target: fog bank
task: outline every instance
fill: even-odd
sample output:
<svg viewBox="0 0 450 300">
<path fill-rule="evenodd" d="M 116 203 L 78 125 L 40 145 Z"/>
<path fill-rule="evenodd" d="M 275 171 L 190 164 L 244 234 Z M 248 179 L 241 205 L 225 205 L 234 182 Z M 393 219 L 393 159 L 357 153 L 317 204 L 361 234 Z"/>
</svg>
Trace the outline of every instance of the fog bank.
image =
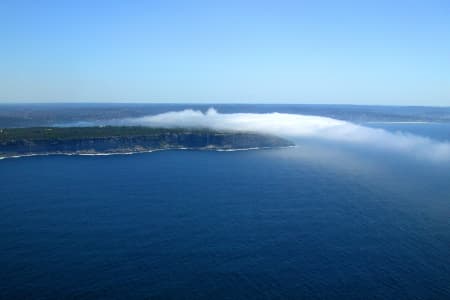
<svg viewBox="0 0 450 300">
<path fill-rule="evenodd" d="M 196 110 L 188 110 L 170 112 L 149 116 L 122 120 L 124 124 L 173 128 L 178 127 L 207 128 L 223 130 L 241 130 L 272 134 L 285 137 L 310 138 L 340 142 L 366 145 L 370 147 L 406 153 L 417 157 L 440 161 L 450 161 L 450 143 L 436 141 L 429 138 L 401 132 L 392 133 L 382 129 L 377 129 L 355 124 L 350 122 L 325 117 L 282 113 L 240 113 L 222 114 L 213 109 L 209 109 L 206 113 Z"/>
</svg>

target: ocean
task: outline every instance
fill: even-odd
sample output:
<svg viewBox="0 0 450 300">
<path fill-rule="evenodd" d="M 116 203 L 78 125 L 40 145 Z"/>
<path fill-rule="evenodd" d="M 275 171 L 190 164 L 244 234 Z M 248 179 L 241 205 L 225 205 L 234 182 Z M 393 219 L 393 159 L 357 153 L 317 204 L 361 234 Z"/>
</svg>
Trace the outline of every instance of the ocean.
<svg viewBox="0 0 450 300">
<path fill-rule="evenodd" d="M 432 161 L 404 152 L 325 140 L 297 138 L 295 148 L 271 149 L 227 152 L 175 150 L 129 155 L 95 156 L 40 156 L 0 160 L 0 299 L 450 299 L 450 162 Z M 332 106 L 242 106 L 218 107 L 222 112 L 305 112 L 338 118 L 394 133 L 415 134 L 442 142 L 450 142 L 450 122 L 446 121 L 448 109 L 389 108 Z M 46 124 L 90 120 L 92 116 L 78 112 L 78 118 L 60 113 L 56 119 L 33 118 L 22 121 L 19 106 L 14 117 L 1 119 L 9 124 Z M 134 117 L 139 109 L 120 107 L 121 112 Z M 175 110 L 172 105 L 156 112 Z"/>
</svg>

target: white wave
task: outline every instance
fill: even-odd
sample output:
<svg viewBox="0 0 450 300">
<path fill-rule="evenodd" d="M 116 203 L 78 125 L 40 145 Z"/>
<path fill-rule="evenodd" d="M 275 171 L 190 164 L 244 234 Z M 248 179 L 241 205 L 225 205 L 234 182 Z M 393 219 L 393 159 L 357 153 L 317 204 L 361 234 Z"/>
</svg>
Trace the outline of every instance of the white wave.
<svg viewBox="0 0 450 300">
<path fill-rule="evenodd" d="M 122 152 L 100 153 L 81 153 L 77 152 L 69 153 L 57 153 L 59 152 L 51 153 L 38 153 L 24 154 L 1 157 L 0 156 L 0 160 L 5 159 L 12 159 L 28 157 L 41 156 L 101 156 L 122 155 L 128 155 L 142 153 L 153 152 L 158 150 L 159 149 L 153 150 L 134 152 Z"/>
<path fill-rule="evenodd" d="M 87 156 L 103 156 L 120 155 L 129 155 L 137 153 L 143 153 L 141 152 L 119 152 L 115 153 L 76 153 L 67 154 L 65 155 L 70 155 Z"/>
<path fill-rule="evenodd" d="M 439 142 L 426 137 L 400 132 L 391 133 L 385 130 L 367 127 L 349 122 L 326 117 L 280 113 L 266 113 L 262 114 L 252 113 L 240 113 L 222 114 L 213 109 L 209 109 L 206 113 L 196 110 L 189 110 L 170 112 L 137 118 L 121 120 L 122 124 L 150 126 L 172 128 L 176 127 L 207 128 L 222 130 L 239 130 L 273 134 L 286 137 L 292 137 L 313 138 L 346 143 L 368 145 L 370 147 L 407 153 L 414 156 L 439 161 L 450 161 L 450 142 Z"/>
<path fill-rule="evenodd" d="M 270 147 L 265 147 L 243 148 L 230 149 L 210 148 L 200 148 L 196 149 L 194 148 L 178 147 L 173 148 L 162 148 L 142 151 L 128 152 L 124 152 L 92 153 L 73 152 L 71 153 L 57 153 L 59 152 L 51 153 L 37 153 L 16 155 L 1 157 L 0 156 L 0 160 L 7 159 L 12 159 L 28 157 L 41 156 L 102 156 L 129 155 L 149 153 L 160 151 L 175 151 L 180 150 L 180 151 L 184 150 L 193 151 L 210 151 L 223 152 L 246 151 L 255 150 L 270 149 Z M 284 148 L 294 147 L 296 146 L 289 146 L 285 147 L 279 147 Z"/>
<path fill-rule="evenodd" d="M 229 152 L 244 151 L 248 151 L 255 150 L 266 149 L 264 148 L 256 147 L 252 147 L 250 148 L 245 148 L 229 149 L 218 149 L 215 151 L 220 152 Z"/>
</svg>

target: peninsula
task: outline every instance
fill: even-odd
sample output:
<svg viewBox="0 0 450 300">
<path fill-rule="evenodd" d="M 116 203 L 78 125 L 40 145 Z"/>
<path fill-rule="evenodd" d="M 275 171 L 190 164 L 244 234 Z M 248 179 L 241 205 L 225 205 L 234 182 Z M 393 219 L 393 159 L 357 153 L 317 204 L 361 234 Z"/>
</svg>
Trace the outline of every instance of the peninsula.
<svg viewBox="0 0 450 300">
<path fill-rule="evenodd" d="M 12 128 L 0 129 L 0 157 L 6 157 L 26 155 L 53 154 L 98 154 L 147 152 L 152 150 L 171 149 L 216 150 L 227 150 L 257 148 L 267 148 L 293 146 L 292 142 L 276 136 L 249 132 L 233 131 L 223 131 L 206 129 L 168 128 L 135 127 L 125 126 L 118 127 L 114 126 L 104 126 L 100 127 L 50 127 Z"/>
</svg>

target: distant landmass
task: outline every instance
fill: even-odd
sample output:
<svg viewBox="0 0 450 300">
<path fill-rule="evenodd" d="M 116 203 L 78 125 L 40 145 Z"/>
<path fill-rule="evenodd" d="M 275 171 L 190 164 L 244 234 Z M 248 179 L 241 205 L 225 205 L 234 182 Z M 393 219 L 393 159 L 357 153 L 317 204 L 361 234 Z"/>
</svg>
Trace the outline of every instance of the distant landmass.
<svg viewBox="0 0 450 300">
<path fill-rule="evenodd" d="M 230 150 L 256 148 L 265 148 L 293 146 L 292 142 L 276 136 L 247 132 L 220 131 L 205 129 L 194 129 L 178 128 L 174 129 L 142 127 L 117 126 L 107 126 L 103 127 L 44 127 L 22 128 L 10 128 L 0 129 L 0 157 L 7 157 L 27 155 L 54 154 L 101 154 L 146 152 L 154 150 L 167 149 L 223 150 Z"/>
<path fill-rule="evenodd" d="M 0 128 L 35 127 L 48 127 L 70 124 L 89 124 L 93 122 L 100 122 L 155 115 L 171 111 L 180 111 L 187 109 L 206 111 L 210 108 L 214 108 L 221 113 L 270 113 L 274 112 L 321 116 L 358 123 L 373 122 L 441 122 L 450 123 L 450 107 L 430 107 L 380 106 L 348 105 L 329 105 L 287 104 L 281 105 L 273 104 L 187 104 L 111 103 L 33 104 L 0 104 Z"/>
</svg>

